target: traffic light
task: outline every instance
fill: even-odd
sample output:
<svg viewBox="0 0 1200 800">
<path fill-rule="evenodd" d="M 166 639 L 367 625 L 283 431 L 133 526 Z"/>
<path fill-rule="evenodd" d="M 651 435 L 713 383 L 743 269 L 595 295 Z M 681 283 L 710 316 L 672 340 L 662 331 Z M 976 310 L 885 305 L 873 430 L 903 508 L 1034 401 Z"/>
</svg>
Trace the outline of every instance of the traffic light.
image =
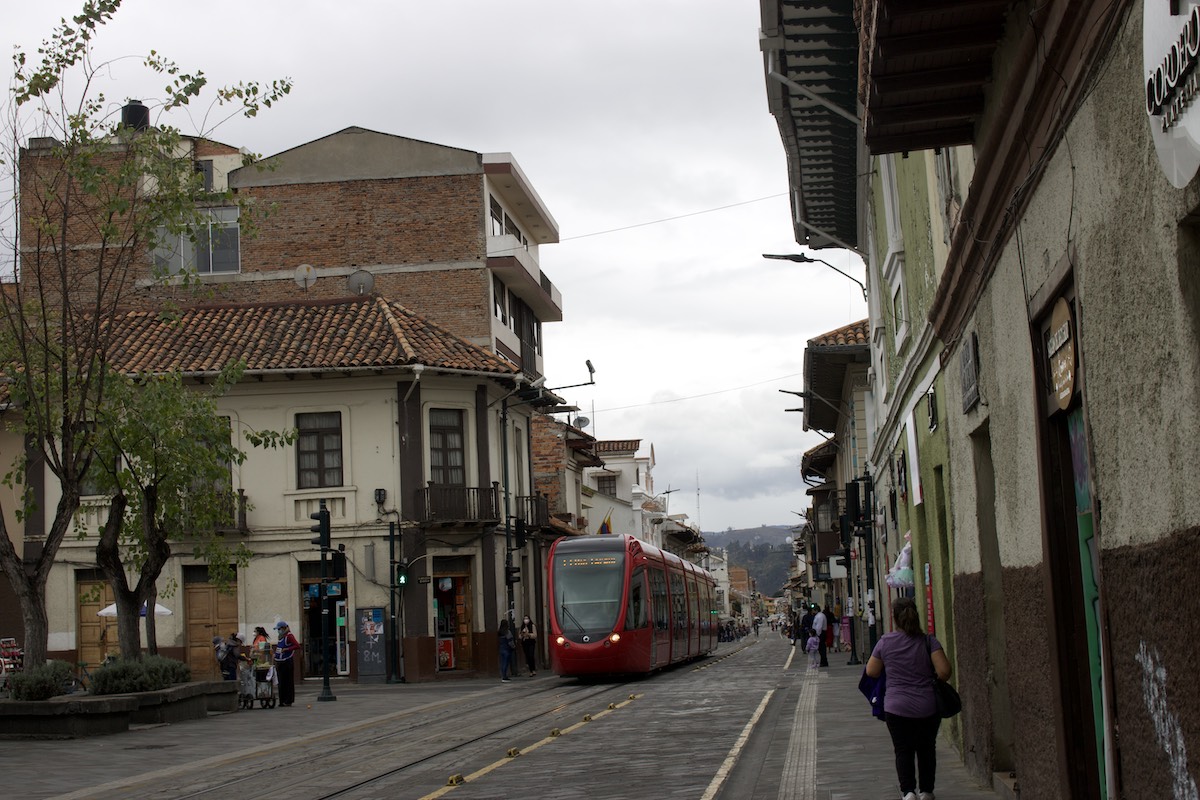
<svg viewBox="0 0 1200 800">
<path fill-rule="evenodd" d="M 851 546 L 852 530 L 852 521 L 849 513 L 839 515 L 840 539 L 841 545 L 843 549 L 847 549 Z"/>
<path fill-rule="evenodd" d="M 505 566 L 506 579 L 506 583 L 511 584 L 519 583 L 521 579 L 520 574 L 521 568 L 518 566 Z"/>
<path fill-rule="evenodd" d="M 408 564 L 407 560 L 402 560 L 397 563 L 396 570 L 396 585 L 402 587 L 407 584 L 407 576 Z"/>
<path fill-rule="evenodd" d="M 862 513 L 860 498 L 860 486 L 856 480 L 850 480 L 844 486 L 844 498 L 845 512 L 851 527 L 859 525 L 861 521 Z"/>
<path fill-rule="evenodd" d="M 848 568 L 849 564 L 849 551 L 845 549 L 835 552 L 835 565 Z"/>
<path fill-rule="evenodd" d="M 515 522 L 514 531 L 515 549 L 522 549 L 526 546 L 527 540 L 527 530 L 525 520 L 517 518 Z"/>
<path fill-rule="evenodd" d="M 322 499 L 320 502 L 320 507 L 318 512 L 310 514 L 310 519 L 317 520 L 318 524 L 310 527 L 310 531 L 319 534 L 310 540 L 311 544 L 318 545 L 324 549 L 329 549 L 331 545 L 331 537 L 330 514 L 326 506 L 326 502 Z"/>
</svg>

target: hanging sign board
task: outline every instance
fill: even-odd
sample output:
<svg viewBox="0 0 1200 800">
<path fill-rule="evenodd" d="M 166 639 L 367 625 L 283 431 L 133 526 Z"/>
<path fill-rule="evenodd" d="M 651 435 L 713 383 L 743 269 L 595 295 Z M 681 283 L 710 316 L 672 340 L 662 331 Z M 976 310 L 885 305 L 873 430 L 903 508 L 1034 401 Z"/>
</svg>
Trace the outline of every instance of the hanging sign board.
<svg viewBox="0 0 1200 800">
<path fill-rule="evenodd" d="M 1064 298 L 1059 298 L 1051 314 L 1050 328 L 1047 334 L 1047 354 L 1055 404 L 1061 410 L 1065 410 L 1069 405 L 1074 394 L 1075 382 L 1075 352 L 1071 311 L 1069 304 Z"/>
</svg>

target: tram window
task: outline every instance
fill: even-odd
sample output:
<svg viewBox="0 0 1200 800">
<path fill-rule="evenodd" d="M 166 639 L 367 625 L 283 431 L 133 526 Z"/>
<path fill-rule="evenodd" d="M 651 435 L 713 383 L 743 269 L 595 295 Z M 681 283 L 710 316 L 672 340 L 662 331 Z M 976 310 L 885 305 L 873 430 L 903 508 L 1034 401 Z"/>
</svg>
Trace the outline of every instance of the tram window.
<svg viewBox="0 0 1200 800">
<path fill-rule="evenodd" d="M 624 594 L 624 560 L 622 555 L 597 557 L 587 555 L 557 556 L 554 568 L 554 602 L 560 625 L 564 631 L 594 632 L 600 630 L 612 630 L 616 625 Z"/>
<path fill-rule="evenodd" d="M 647 627 L 648 621 L 645 595 L 644 572 L 640 568 L 631 575 L 629 591 L 629 602 L 626 616 L 625 629 L 630 630 Z"/>
<path fill-rule="evenodd" d="M 667 588 L 665 575 L 661 569 L 654 569 L 650 570 L 651 584 L 653 616 L 655 628 L 660 631 L 666 631 L 669 626 L 669 614 L 667 600 Z"/>
</svg>

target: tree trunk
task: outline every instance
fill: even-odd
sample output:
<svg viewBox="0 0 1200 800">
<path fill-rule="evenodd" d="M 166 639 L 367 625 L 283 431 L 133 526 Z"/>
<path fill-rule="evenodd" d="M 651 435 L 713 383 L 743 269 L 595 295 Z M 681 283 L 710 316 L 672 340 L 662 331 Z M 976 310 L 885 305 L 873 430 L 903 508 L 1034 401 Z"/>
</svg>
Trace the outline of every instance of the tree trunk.
<svg viewBox="0 0 1200 800">
<path fill-rule="evenodd" d="M 37 561 L 27 562 L 22 553 L 18 553 L 11 539 L 2 513 L 0 513 L 0 563 L 20 603 L 24 628 L 24 664 L 26 668 L 46 664 L 48 649 L 48 619 L 45 589 L 53 562 L 69 525 L 79 504 L 77 492 L 64 491 L 56 509 L 56 516 L 48 534 L 42 542 L 42 549 Z"/>
<path fill-rule="evenodd" d="M 145 602 L 145 606 L 147 610 L 145 620 L 146 642 L 146 648 L 149 655 L 158 655 L 156 628 L 156 618 L 155 609 L 157 605 L 157 588 L 152 584 L 150 592 Z"/>
</svg>

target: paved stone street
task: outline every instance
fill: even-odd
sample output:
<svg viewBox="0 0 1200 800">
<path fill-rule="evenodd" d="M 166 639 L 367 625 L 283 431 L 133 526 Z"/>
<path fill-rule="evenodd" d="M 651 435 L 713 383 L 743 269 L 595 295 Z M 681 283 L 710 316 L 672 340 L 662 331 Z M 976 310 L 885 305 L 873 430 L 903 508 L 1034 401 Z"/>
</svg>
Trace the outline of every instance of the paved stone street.
<svg viewBox="0 0 1200 800">
<path fill-rule="evenodd" d="M 785 640 L 764 630 L 761 638 L 723 645 L 714 658 L 629 684 L 585 684 L 545 674 L 504 684 L 489 678 L 397 685 L 332 684 L 336 701 L 319 702 L 320 681 L 302 684 L 294 708 L 251 709 L 173 725 L 149 726 L 110 736 L 68 741 L 6 741 L 0 749 L 0 769 L 16 797 L 179 797 L 212 794 L 317 798 L 363 783 L 343 796 L 467 800 L 490 798 L 736 798 L 740 800 L 891 800 L 899 798 L 886 726 L 874 720 L 856 686 L 862 667 L 845 665 L 845 654 L 830 654 L 830 668 L 812 671 Z M 972 782 L 945 740 L 939 748 L 938 799 L 997 797 Z M 463 775 L 467 782 L 447 787 L 448 777 Z M 395 776 L 371 780 L 391 768 Z"/>
</svg>

